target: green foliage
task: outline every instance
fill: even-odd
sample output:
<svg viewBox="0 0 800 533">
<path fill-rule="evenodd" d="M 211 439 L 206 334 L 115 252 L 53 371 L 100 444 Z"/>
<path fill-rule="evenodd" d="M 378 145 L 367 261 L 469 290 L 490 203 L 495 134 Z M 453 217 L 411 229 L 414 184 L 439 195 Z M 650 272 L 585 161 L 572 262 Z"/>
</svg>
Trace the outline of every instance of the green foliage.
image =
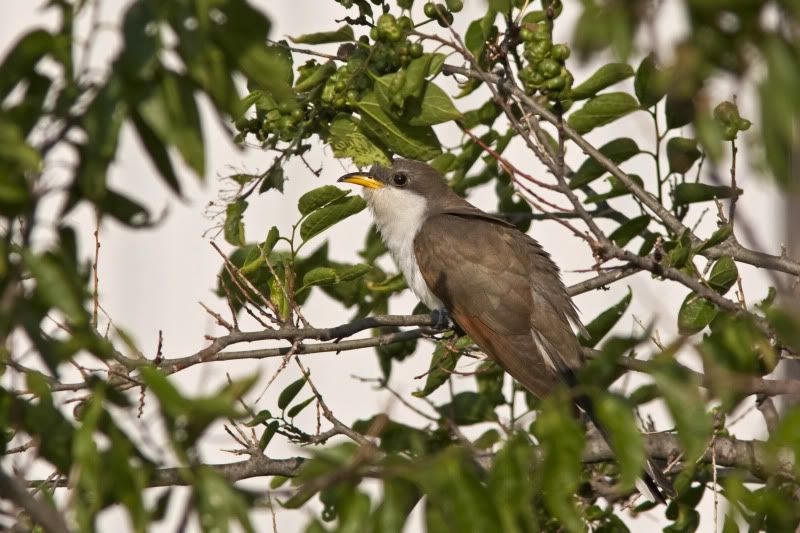
<svg viewBox="0 0 800 533">
<path fill-rule="evenodd" d="M 628 292 L 621 300 L 604 311 L 585 326 L 589 337 L 579 336 L 579 340 L 583 346 L 592 348 L 596 346 L 621 318 L 630 304 L 632 299 L 632 291 L 628 287 Z"/>
<path fill-rule="evenodd" d="M 600 126 L 606 125 L 619 119 L 639 108 L 638 102 L 629 93 L 615 92 L 613 93 L 605 93 L 594 97 L 587 101 L 584 106 L 570 114 L 567 124 L 581 134 L 585 134 Z"/>
<path fill-rule="evenodd" d="M 412 395 L 400 394 L 424 418 L 411 422 L 368 411 L 349 428 L 375 445 L 326 440 L 325 428 L 305 427 L 315 403 L 305 374 L 254 405 L 247 394 L 257 378 L 234 380 L 205 396 L 183 392 L 171 375 L 221 352 L 235 359 L 249 354 L 229 348 L 240 340 L 275 342 L 274 329 L 292 331 L 305 325 L 298 312 L 316 290 L 339 303 L 355 318 L 395 311 L 389 299 L 407 288 L 372 226 L 357 260 L 337 261 L 327 242 L 307 244 L 366 207 L 364 199 L 332 185 L 309 185 L 292 220 L 278 221 L 264 234 L 243 222 L 262 194 L 277 204 L 286 184 L 299 184 L 288 161 L 303 158 L 318 144 L 358 167 L 389 164 L 395 155 L 431 162 L 461 196 L 495 190 L 495 210 L 524 231 L 550 215 L 520 193 L 539 188 L 501 160 L 535 116 L 511 93 L 478 77 L 456 76 L 457 92 L 441 73 L 461 64 L 501 76 L 596 145 L 609 162 L 627 168 L 634 156 L 647 167 L 627 176 L 685 227 L 694 227 L 700 212 L 714 201 L 739 202 L 744 190 L 706 177 L 743 143 L 763 148 L 763 167 L 786 188 L 795 180 L 789 154 L 796 152 L 800 57 L 796 28 L 800 12 L 793 2 L 682 2 L 689 27 L 662 65 L 637 37 L 649 11 L 636 3 L 583 1 L 570 43 L 553 42 L 563 32 L 562 1 L 490 0 L 474 20 L 457 20 L 463 1 L 428 2 L 412 10 L 413 1 L 335 0 L 345 12 L 339 21 L 319 21 L 319 31 L 276 42 L 267 16 L 247 0 L 162 2 L 133 0 L 112 28 L 119 49 L 104 68 L 87 72 L 81 33 L 91 2 L 49 2 L 44 9 L 56 23 L 20 34 L 0 63 L 0 372 L 9 375 L 0 391 L 1 445 L 6 452 L 29 441 L 28 464 L 49 467 L 70 495 L 55 497 L 47 484 L 36 485 L 39 504 L 58 509 L 78 531 L 94 531 L 106 509 L 124 509 L 135 531 L 151 530 L 173 504 L 172 490 L 151 502 L 146 487 L 163 483 L 188 485 L 187 509 L 205 531 L 254 530 L 252 514 L 264 501 L 234 486 L 226 474 L 202 463 L 210 430 L 221 423 L 247 440 L 247 454 L 261 469 L 286 464 L 271 456 L 279 439 L 301 445 L 302 467 L 273 476 L 269 486 L 292 494 L 279 503 L 296 509 L 318 494 L 324 511 L 310 519 L 309 531 L 403 531 L 410 513 L 420 504 L 429 531 L 628 531 L 618 515 L 623 499 L 601 504 L 590 480 L 630 491 L 645 459 L 634 407 L 657 401 L 667 405 L 683 456 L 676 466 L 678 496 L 665 508 L 666 531 L 692 531 L 701 523 L 697 506 L 714 480 L 706 457 L 712 435 L 730 436 L 722 416 L 754 395 L 744 386 L 775 370 L 784 349 L 800 351 L 798 320 L 773 291 L 757 306 L 738 299 L 740 222 L 721 218 L 711 235 L 677 228 L 591 155 L 565 177 L 616 247 L 627 247 L 638 236 L 656 282 L 684 275 L 741 306 L 734 313 L 690 291 L 675 316 L 681 338 L 652 356 L 648 338 L 664 341 L 653 328 L 638 336 L 605 338 L 622 320 L 633 298 L 630 292 L 588 323 L 584 347 L 601 347 L 578 373 L 575 393 L 591 397 L 617 459 L 612 465 L 583 465 L 585 434 L 567 390 L 524 402 L 495 361 L 474 362 L 475 348 L 469 337 L 423 333 L 385 327 L 362 332 L 364 341 L 389 334 L 404 340 L 376 346 L 380 388 L 394 386 L 392 367 L 417 351 L 432 352 L 427 374 Z M 109 179 L 122 142 L 137 142 L 155 175 L 178 199 L 187 188 L 185 173 L 205 180 L 210 154 L 201 109 L 235 128 L 234 142 L 273 153 L 263 171 L 233 174 L 215 222 L 228 246 L 216 288 L 235 314 L 261 322 L 266 333 L 246 331 L 237 321 L 196 358 L 172 362 L 138 347 L 122 329 L 99 332 L 92 274 L 72 213 L 83 211 L 144 231 L 158 226 L 151 213 L 163 205 Z M 752 444 L 754 465 L 726 466 L 721 495 L 731 503 L 722 530 L 793 531 L 800 520 L 796 498 L 799 411 L 788 410 L 763 444 Z M 744 118 L 733 95 L 712 92 L 720 75 L 746 87 L 756 64 L 761 67 L 754 118 Z M 163 471 L 165 461 L 125 418 L 146 407 L 163 432 L 175 470 Z M 635 111 L 652 118 L 653 134 L 608 139 L 608 126 Z M 608 390 L 630 365 L 649 374 L 651 381 L 624 395 Z M 541 149 L 558 152 L 558 127 L 536 112 Z M 679 347 L 696 350 L 703 364 L 704 382 L 675 359 Z M 573 80 L 574 55 L 580 60 L 604 59 L 585 80 Z M 321 334 L 297 341 L 293 350 L 307 350 L 318 339 L 335 349 L 340 340 Z M 464 58 L 448 44 L 450 27 L 464 28 Z M 24 528 L 37 528 L 35 513 L 9 513 Z M 368 478 L 382 489 L 366 493 L 361 484 Z M 482 90 L 473 109 L 462 97 Z M 59 162 L 62 153 L 73 154 L 68 167 Z M 598 268 L 609 267 L 598 246 Z M 610 47 L 616 60 L 596 55 Z M 78 367 L 81 381 L 64 377 Z M 782 24 L 762 24 L 777 15 Z"/>
<path fill-rule="evenodd" d="M 619 138 L 611 141 L 599 148 L 599 152 L 612 161 L 618 164 L 628 160 L 638 154 L 640 150 L 636 142 L 630 138 Z M 577 189 L 590 183 L 601 176 L 605 173 L 605 168 L 595 159 L 590 157 L 584 162 L 572 176 L 570 180 L 570 188 Z"/>
</svg>

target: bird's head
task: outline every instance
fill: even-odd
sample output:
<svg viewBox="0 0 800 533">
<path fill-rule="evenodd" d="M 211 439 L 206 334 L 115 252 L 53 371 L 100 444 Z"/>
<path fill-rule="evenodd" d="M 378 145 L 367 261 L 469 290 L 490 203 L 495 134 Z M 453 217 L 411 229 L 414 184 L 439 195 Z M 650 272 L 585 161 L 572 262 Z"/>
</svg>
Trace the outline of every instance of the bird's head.
<svg viewBox="0 0 800 533">
<path fill-rule="evenodd" d="M 373 165 L 369 171 L 349 173 L 341 177 L 338 181 L 364 186 L 365 197 L 378 219 L 392 217 L 404 211 L 425 212 L 428 207 L 450 192 L 449 188 L 440 173 L 426 163 L 405 159 L 395 159 L 390 166 Z"/>
<path fill-rule="evenodd" d="M 363 186 L 369 194 L 386 189 L 394 189 L 400 191 L 405 191 L 427 198 L 435 197 L 448 189 L 443 177 L 431 166 L 422 162 L 406 159 L 395 159 L 390 166 L 373 165 L 368 172 L 356 172 L 347 174 L 339 178 L 339 182 L 351 183 Z"/>
</svg>

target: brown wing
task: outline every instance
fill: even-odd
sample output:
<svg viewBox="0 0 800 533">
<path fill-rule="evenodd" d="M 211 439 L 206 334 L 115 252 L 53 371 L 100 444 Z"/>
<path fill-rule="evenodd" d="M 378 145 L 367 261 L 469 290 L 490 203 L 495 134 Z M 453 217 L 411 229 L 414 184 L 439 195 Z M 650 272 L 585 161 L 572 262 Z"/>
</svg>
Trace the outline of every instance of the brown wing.
<svg viewBox="0 0 800 533">
<path fill-rule="evenodd" d="M 536 396 L 545 396 L 563 377 L 561 372 L 576 368 L 582 364 L 580 347 L 570 326 L 570 320 L 579 325 L 577 314 L 560 280 L 557 268 L 536 241 L 511 226 L 487 217 L 467 213 L 441 213 L 428 218 L 415 238 L 415 254 L 422 275 L 434 294 L 442 300 L 459 326 L 486 352 Z"/>
</svg>

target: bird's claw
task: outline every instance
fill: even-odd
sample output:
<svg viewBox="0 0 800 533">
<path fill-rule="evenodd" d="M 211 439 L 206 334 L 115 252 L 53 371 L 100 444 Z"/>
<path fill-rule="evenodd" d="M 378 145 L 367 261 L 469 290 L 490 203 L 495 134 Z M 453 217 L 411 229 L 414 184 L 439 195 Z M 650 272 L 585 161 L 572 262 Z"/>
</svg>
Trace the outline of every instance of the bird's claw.
<svg viewBox="0 0 800 533">
<path fill-rule="evenodd" d="M 454 323 L 447 309 L 445 308 L 440 308 L 432 311 L 431 314 L 431 318 L 433 322 L 432 327 L 437 330 L 444 330 L 453 329 Z"/>
</svg>

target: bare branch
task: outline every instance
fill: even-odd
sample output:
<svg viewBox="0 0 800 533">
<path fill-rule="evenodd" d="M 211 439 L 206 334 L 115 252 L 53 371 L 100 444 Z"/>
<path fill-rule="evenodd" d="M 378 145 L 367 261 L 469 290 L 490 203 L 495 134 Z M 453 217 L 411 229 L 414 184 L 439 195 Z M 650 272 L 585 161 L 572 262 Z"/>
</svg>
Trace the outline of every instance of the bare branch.
<svg viewBox="0 0 800 533">
<path fill-rule="evenodd" d="M 35 498 L 31 495 L 23 482 L 15 478 L 8 475 L 4 470 L 0 469 L 0 496 L 9 500 L 24 509 L 34 523 L 41 525 L 44 530 L 49 533 L 69 533 L 69 529 L 58 511 L 52 507 Z"/>
</svg>

